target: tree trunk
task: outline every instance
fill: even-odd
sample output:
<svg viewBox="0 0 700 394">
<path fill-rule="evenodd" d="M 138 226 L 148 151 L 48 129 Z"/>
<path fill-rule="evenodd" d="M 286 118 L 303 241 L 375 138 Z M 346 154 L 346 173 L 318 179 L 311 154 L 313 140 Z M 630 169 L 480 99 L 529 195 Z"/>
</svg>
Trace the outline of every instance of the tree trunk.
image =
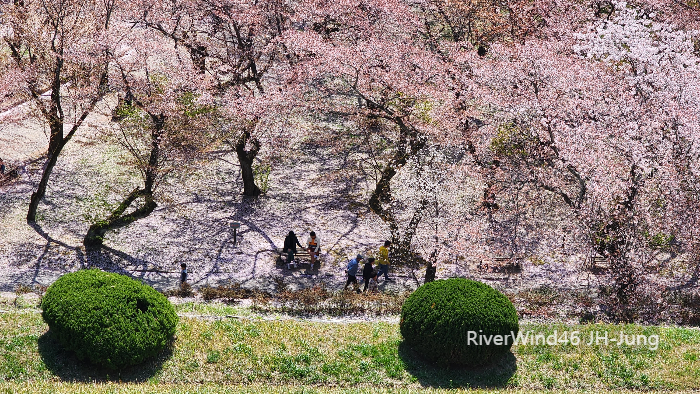
<svg viewBox="0 0 700 394">
<path fill-rule="evenodd" d="M 235 148 L 241 168 L 241 173 L 244 186 L 244 190 L 243 195 L 251 197 L 256 197 L 261 194 L 261 190 L 255 183 L 255 178 L 253 168 L 252 169 L 253 162 L 260 148 L 260 143 L 258 139 L 251 136 L 251 130 L 257 122 L 254 122 L 254 124 L 245 129 L 235 144 Z M 246 151 L 246 146 L 250 142 L 251 148 Z"/>
<path fill-rule="evenodd" d="M 40 201 L 44 198 L 48 182 L 53 169 L 56 164 L 59 155 L 65 144 L 60 144 L 57 150 L 53 151 L 49 151 L 46 163 L 45 164 L 39 184 L 36 191 L 32 193 L 27 215 L 27 223 L 35 223 L 38 206 Z"/>
<path fill-rule="evenodd" d="M 110 230 L 126 226 L 139 219 L 145 218 L 153 212 L 157 205 L 153 200 L 153 196 L 142 189 L 136 188 L 127 197 L 112 213 L 106 220 L 93 223 L 90 227 L 84 239 L 83 244 L 88 248 L 98 248 L 102 246 L 105 234 Z M 124 211 L 141 195 L 145 198 L 144 204 L 129 214 L 123 215 Z"/>
<path fill-rule="evenodd" d="M 61 75 L 63 63 L 62 57 L 57 57 L 55 69 L 53 71 L 53 79 L 51 85 L 51 96 L 48 109 L 41 100 L 40 93 L 33 89 L 30 89 L 30 93 L 45 119 L 48 121 L 50 130 L 49 145 L 47 153 L 47 160 L 44 166 L 40 182 L 36 191 L 32 193 L 27 215 L 27 222 L 31 224 L 36 222 L 36 216 L 39 203 L 45 196 L 46 189 L 50 176 L 60 154 L 65 146 L 70 140 L 100 99 L 104 96 L 106 90 L 104 86 L 107 77 L 106 68 L 100 79 L 100 86 L 95 96 L 92 100 L 89 105 L 73 125 L 67 135 L 64 136 L 64 118 L 60 93 L 61 85 Z"/>
<path fill-rule="evenodd" d="M 207 50 L 206 46 L 201 45 L 197 44 L 190 44 L 188 47 L 192 61 L 196 69 L 199 74 L 206 74 L 206 64 Z"/>
<path fill-rule="evenodd" d="M 635 320 L 636 311 L 640 305 L 639 291 L 643 273 L 641 269 L 631 260 L 630 253 L 633 249 L 634 230 L 636 226 L 634 218 L 636 217 L 635 206 L 639 192 L 645 181 L 645 176 L 639 173 L 637 167 L 633 165 L 630 172 L 631 186 L 627 191 L 624 200 L 620 201 L 606 220 L 607 224 L 603 225 L 593 233 L 593 242 L 595 251 L 609 260 L 613 290 L 612 299 L 612 312 L 616 320 L 623 322 L 630 323 Z"/>
<path fill-rule="evenodd" d="M 83 241 L 86 248 L 91 249 L 101 248 L 105 234 L 111 230 L 126 226 L 137 220 L 147 217 L 154 211 L 157 206 L 153 198 L 153 193 L 158 172 L 159 167 L 158 163 L 160 152 L 160 144 L 164 130 L 165 124 L 165 116 L 149 114 L 153 122 L 153 130 L 151 134 L 151 149 L 148 166 L 145 171 L 144 189 L 134 189 L 110 215 L 106 220 L 99 221 L 91 225 Z M 145 203 L 129 214 L 123 214 L 138 197 L 144 197 Z"/>
<path fill-rule="evenodd" d="M 395 151 L 389 162 L 385 165 L 370 197 L 368 204 L 371 211 L 379 216 L 389 227 L 392 237 L 391 253 L 392 259 L 397 262 L 405 262 L 411 259 L 411 242 L 417 226 L 421 219 L 423 210 L 427 204 L 426 200 L 421 201 L 421 206 L 416 210 L 402 238 L 398 223 L 389 205 L 392 201 L 392 197 L 390 185 L 392 179 L 403 166 L 407 163 L 408 159 L 414 156 L 424 147 L 425 143 L 416 131 L 406 126 L 400 118 L 392 119 L 398 126 L 400 131 L 399 142 Z"/>
<path fill-rule="evenodd" d="M 247 196 L 255 197 L 261 194 L 261 190 L 255 183 L 254 172 L 252 168 L 252 161 L 240 155 L 238 155 L 239 160 L 241 168 L 241 173 L 244 186 L 244 195 Z"/>
</svg>

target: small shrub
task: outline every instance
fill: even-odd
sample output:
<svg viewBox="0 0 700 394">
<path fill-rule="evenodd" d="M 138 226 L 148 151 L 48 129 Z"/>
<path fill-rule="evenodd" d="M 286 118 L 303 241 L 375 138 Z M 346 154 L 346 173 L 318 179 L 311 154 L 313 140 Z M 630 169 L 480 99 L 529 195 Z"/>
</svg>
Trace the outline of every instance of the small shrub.
<svg viewBox="0 0 700 394">
<path fill-rule="evenodd" d="M 297 290 L 286 290 L 279 293 L 274 299 L 270 297 L 255 297 L 253 305 L 253 311 L 264 313 L 283 313 L 302 316 L 315 315 L 348 316 L 353 315 L 394 315 L 400 313 L 401 306 L 406 298 L 406 294 L 366 293 L 357 294 L 353 292 L 342 291 L 330 291 L 323 286 L 316 286 Z"/>
<path fill-rule="evenodd" d="M 221 299 L 228 303 L 232 303 L 235 299 L 247 299 L 254 298 L 258 296 L 268 297 L 269 294 L 260 290 L 243 288 L 239 283 L 234 283 L 227 285 L 214 287 L 210 286 L 205 286 L 199 289 L 199 292 L 204 300 L 209 301 L 216 299 Z"/>
<path fill-rule="evenodd" d="M 19 296 L 20 295 L 30 293 L 32 292 L 32 288 L 26 285 L 20 284 L 16 287 L 15 292 L 15 294 Z"/>
<path fill-rule="evenodd" d="M 659 250 L 666 251 L 670 249 L 675 242 L 675 236 L 672 234 L 658 233 L 653 235 L 646 232 L 644 234 L 647 239 L 648 247 L 654 250 Z"/>
<path fill-rule="evenodd" d="M 61 277 L 48 288 L 42 302 L 42 317 L 64 347 L 75 352 L 77 357 L 113 369 L 138 364 L 160 352 L 174 335 L 178 318 L 172 306 L 166 298 L 151 287 L 125 276 L 92 269 L 68 274 Z"/>
<path fill-rule="evenodd" d="M 196 294 L 190 285 L 186 282 L 180 284 L 178 288 L 164 291 L 163 294 L 167 297 L 178 297 L 183 298 L 194 297 Z"/>
<path fill-rule="evenodd" d="M 428 282 L 416 290 L 405 302 L 402 308 L 400 326 L 401 333 L 407 345 L 428 360 L 448 365 L 460 365 L 467 366 L 484 365 L 501 357 L 508 352 L 513 342 L 511 334 L 518 335 L 518 320 L 516 310 L 506 296 L 487 285 L 480 282 L 459 278 Z M 496 345 L 492 341 L 497 334 L 501 336 L 500 344 Z M 487 338 L 491 344 L 485 344 Z"/>
</svg>

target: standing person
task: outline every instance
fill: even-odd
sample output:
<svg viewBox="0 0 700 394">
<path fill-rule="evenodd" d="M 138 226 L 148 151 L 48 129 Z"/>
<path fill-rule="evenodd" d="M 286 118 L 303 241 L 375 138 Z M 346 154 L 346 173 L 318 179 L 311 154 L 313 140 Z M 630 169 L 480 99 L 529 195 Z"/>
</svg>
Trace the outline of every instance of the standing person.
<svg viewBox="0 0 700 394">
<path fill-rule="evenodd" d="M 391 281 L 388 276 L 389 266 L 389 247 L 392 243 L 389 241 L 385 241 L 384 246 L 379 248 L 379 269 L 378 276 L 384 275 L 385 281 Z"/>
<path fill-rule="evenodd" d="M 352 283 L 356 292 L 360 293 L 359 287 L 356 276 L 359 267 L 359 263 L 365 258 L 362 255 L 358 254 L 356 258 L 350 260 L 347 266 L 346 271 L 348 278 L 345 285 L 344 290 L 347 290 L 348 285 Z"/>
<path fill-rule="evenodd" d="M 373 276 L 370 278 L 369 283 L 369 292 L 372 293 L 377 293 L 379 292 L 378 288 L 377 275 L 377 271 L 373 271 Z"/>
<path fill-rule="evenodd" d="M 294 261 L 294 255 L 297 251 L 295 246 L 303 247 L 299 242 L 298 238 L 296 236 L 293 231 L 289 231 L 289 232 L 284 241 L 283 249 L 283 253 L 287 253 L 287 261 L 288 267 L 290 270 Z"/>
<path fill-rule="evenodd" d="M 368 288 L 370 280 L 372 277 L 376 276 L 375 270 L 374 269 L 373 264 L 375 260 L 374 258 L 368 258 L 367 264 L 366 262 L 364 266 L 362 272 L 364 283 L 364 287 L 363 292 L 366 292 Z"/>
<path fill-rule="evenodd" d="M 181 264 L 180 286 L 183 286 L 187 281 L 187 265 L 184 263 Z"/>
<path fill-rule="evenodd" d="M 308 249 L 310 257 L 311 263 L 311 269 L 313 270 L 315 264 L 316 258 L 320 252 L 320 242 L 314 231 L 311 231 L 308 240 L 307 238 Z"/>
</svg>

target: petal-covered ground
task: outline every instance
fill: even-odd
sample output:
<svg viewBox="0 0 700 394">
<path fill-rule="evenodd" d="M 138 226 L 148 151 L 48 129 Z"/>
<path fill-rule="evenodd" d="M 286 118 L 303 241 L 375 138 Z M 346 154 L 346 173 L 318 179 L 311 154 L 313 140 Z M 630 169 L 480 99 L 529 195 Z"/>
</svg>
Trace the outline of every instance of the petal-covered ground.
<svg viewBox="0 0 700 394">
<path fill-rule="evenodd" d="M 342 175 L 346 161 L 321 146 L 308 141 L 298 141 L 292 155 L 278 156 L 272 162 L 267 193 L 257 199 L 243 198 L 239 167 L 234 154 L 222 152 L 217 158 L 177 172 L 159 189 L 157 209 L 148 217 L 107 235 L 102 251 L 88 253 L 81 243 L 90 223 L 103 218 L 141 181 L 138 172 L 129 166 L 125 150 L 102 137 L 110 117 L 97 111 L 65 147 L 52 174 L 45 200 L 40 204 L 37 226 L 29 226 L 25 220 L 29 198 L 40 177 L 47 140 L 43 126 L 31 123 L 3 125 L 0 135 L 0 154 L 9 166 L 19 166 L 21 178 L 0 188 L 0 291 L 13 291 L 19 286 L 46 286 L 62 274 L 85 267 L 97 267 L 137 277 L 162 290 L 177 287 L 180 263 L 187 263 L 190 283 L 195 287 L 236 282 L 244 286 L 268 290 L 274 289 L 273 277 L 281 277 L 295 289 L 322 283 L 333 290 L 345 284 L 344 265 L 358 253 L 372 255 L 389 235 L 387 226 L 362 204 L 368 187 L 364 181 Z M 478 266 L 480 262 L 468 256 L 454 255 L 439 264 L 437 277 L 463 276 L 482 280 L 504 290 L 516 291 L 546 287 L 568 290 L 595 288 L 605 279 L 581 269 L 584 257 L 577 255 L 562 259 L 525 259 L 519 272 L 506 272 L 490 267 Z M 276 249 L 281 247 L 288 230 L 294 230 L 303 244 L 311 229 L 318 234 L 322 249 L 320 269 L 310 272 L 305 269 L 286 270 L 277 261 Z M 380 290 L 397 291 L 414 288 L 423 281 L 423 270 L 393 269 L 394 282 L 380 283 Z M 233 222 L 241 223 L 234 244 Z"/>
</svg>

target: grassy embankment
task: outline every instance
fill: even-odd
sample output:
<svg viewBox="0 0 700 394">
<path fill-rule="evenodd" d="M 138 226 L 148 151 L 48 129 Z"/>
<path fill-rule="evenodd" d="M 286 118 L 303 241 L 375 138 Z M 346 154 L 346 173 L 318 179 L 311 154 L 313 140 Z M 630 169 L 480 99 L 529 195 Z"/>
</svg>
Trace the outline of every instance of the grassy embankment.
<svg viewBox="0 0 700 394">
<path fill-rule="evenodd" d="M 137 392 L 168 393 L 192 392 L 213 393 L 302 392 L 332 392 L 348 389 L 352 392 L 407 392 L 426 387 L 430 393 L 452 388 L 515 389 L 524 392 L 543 389 L 598 391 L 602 389 L 623 390 L 700 390 L 700 330 L 689 328 L 597 324 L 570 326 L 558 324 L 523 325 L 520 330 L 547 333 L 580 331 L 581 345 L 515 345 L 511 355 L 490 368 L 472 369 L 440 369 L 424 363 L 402 345 L 398 324 L 382 322 L 335 323 L 302 321 L 289 319 L 271 320 L 258 319 L 245 310 L 224 306 L 179 305 L 179 313 L 204 313 L 209 317 L 181 317 L 173 348 L 150 363 L 118 372 L 98 369 L 77 361 L 58 346 L 42 320 L 38 309 L 3 306 L 4 312 L 0 314 L 0 382 L 0 392 L 32 392 L 77 393 L 81 392 L 128 393 Z M 658 350 L 651 350 L 648 346 L 585 345 L 591 333 L 606 331 L 610 339 L 625 335 L 659 335 Z M 241 319 L 226 316 L 247 314 L 251 317 Z"/>
</svg>

